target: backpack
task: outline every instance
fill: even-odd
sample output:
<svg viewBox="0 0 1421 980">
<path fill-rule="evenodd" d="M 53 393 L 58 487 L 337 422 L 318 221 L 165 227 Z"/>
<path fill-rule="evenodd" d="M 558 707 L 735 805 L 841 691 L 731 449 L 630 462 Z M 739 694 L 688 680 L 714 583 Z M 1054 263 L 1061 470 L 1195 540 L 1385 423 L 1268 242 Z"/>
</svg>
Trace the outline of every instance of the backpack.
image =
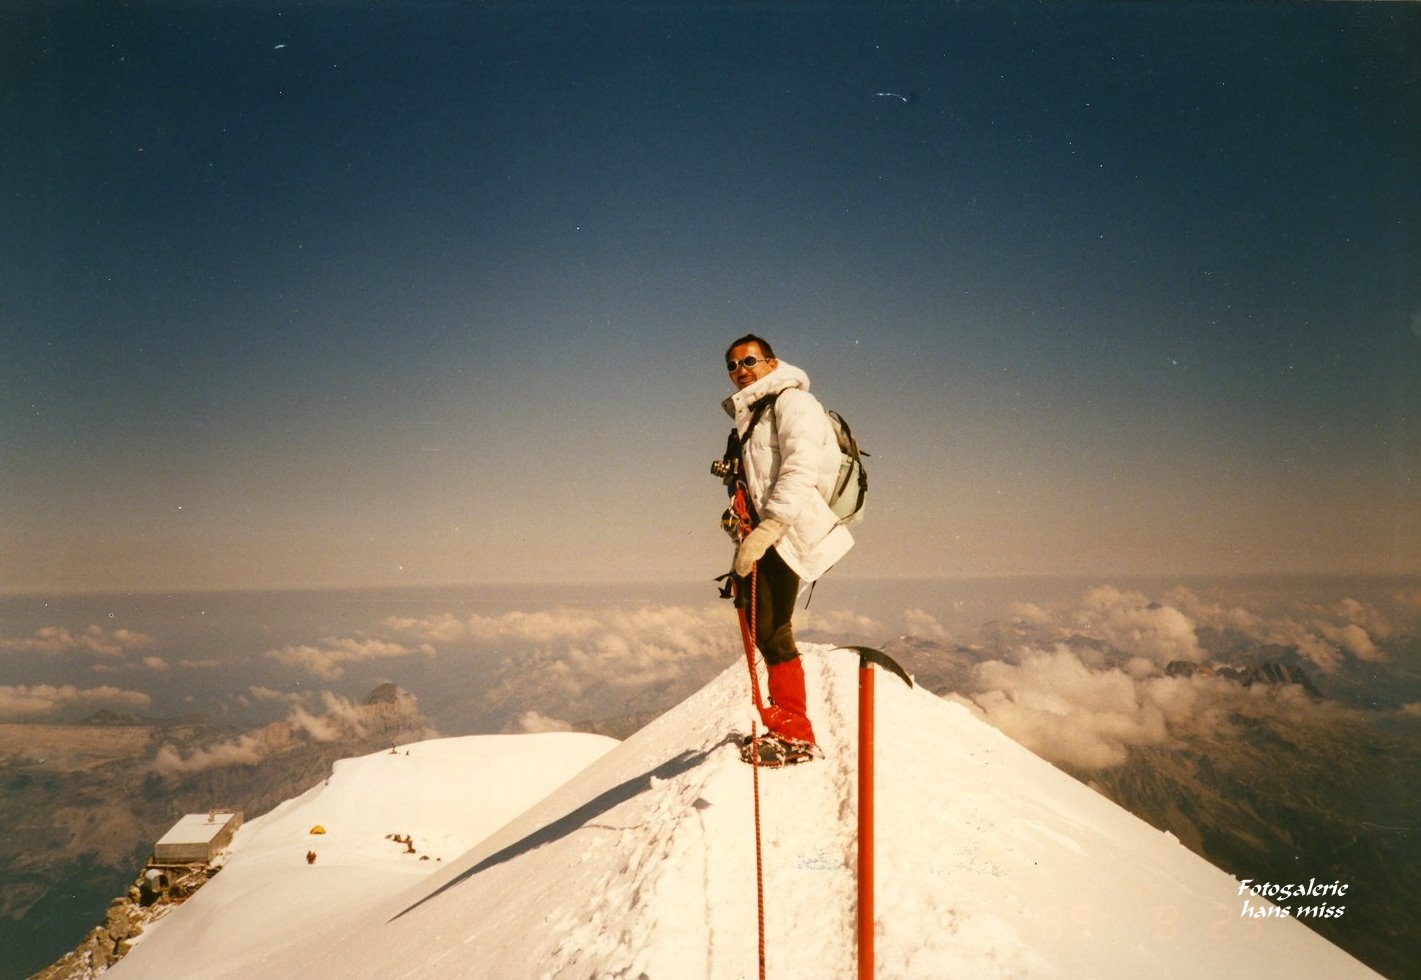
<svg viewBox="0 0 1421 980">
<path fill-rule="evenodd" d="M 827 502 L 841 524 L 856 525 L 862 522 L 869 480 L 861 458 L 870 454 L 860 449 L 846 420 L 836 411 L 826 411 L 837 439 L 841 455 L 839 474 L 833 490 Z"/>
<path fill-rule="evenodd" d="M 860 449 L 846 420 L 836 411 L 825 411 L 837 440 L 841 457 L 838 475 L 826 501 L 840 524 L 853 526 L 862 522 L 868 487 L 867 474 L 862 459 L 870 454 Z M 737 439 L 733 429 L 731 437 L 738 447 L 746 443 L 763 413 L 772 408 L 780 392 L 761 399 L 756 405 L 745 433 Z"/>
</svg>

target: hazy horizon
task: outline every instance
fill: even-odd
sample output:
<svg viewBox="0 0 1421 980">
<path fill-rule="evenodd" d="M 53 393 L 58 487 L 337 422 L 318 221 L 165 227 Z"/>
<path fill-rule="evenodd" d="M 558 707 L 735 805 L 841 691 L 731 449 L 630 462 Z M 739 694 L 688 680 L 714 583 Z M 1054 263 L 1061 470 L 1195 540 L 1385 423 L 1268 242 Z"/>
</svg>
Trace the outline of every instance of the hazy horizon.
<svg viewBox="0 0 1421 980">
<path fill-rule="evenodd" d="M 100 707 L 161 717 L 200 711 L 217 723 L 250 724 L 280 719 L 294 710 L 319 713 L 330 699 L 356 703 L 378 684 L 391 680 L 417 695 L 434 726 L 448 733 L 516 729 L 519 710 L 553 711 L 538 698 L 563 699 L 568 724 L 616 714 L 630 702 L 691 683 L 739 656 L 734 611 L 707 581 L 553 589 L 543 586 L 396 588 L 26 597 L 0 596 L 0 721 L 76 719 Z M 906 634 L 955 645 L 982 646 L 992 623 L 1038 624 L 1058 619 L 1062 637 L 1094 635 L 1116 616 L 1161 669 L 1164 654 L 1199 660 L 1199 637 L 1237 633 L 1236 642 L 1290 649 L 1325 686 L 1330 676 L 1387 661 L 1378 651 L 1393 643 L 1391 668 L 1410 672 L 1414 638 L 1421 635 L 1421 576 L 1385 577 L 1020 578 L 961 580 L 825 580 L 796 614 L 796 632 L 819 642 L 884 644 Z M 469 701 L 475 689 L 488 682 L 504 685 L 502 700 Z M 1057 640 L 1037 636 L 1034 648 L 1049 652 Z M 1125 643 L 1112 633 L 1097 642 Z"/>
</svg>

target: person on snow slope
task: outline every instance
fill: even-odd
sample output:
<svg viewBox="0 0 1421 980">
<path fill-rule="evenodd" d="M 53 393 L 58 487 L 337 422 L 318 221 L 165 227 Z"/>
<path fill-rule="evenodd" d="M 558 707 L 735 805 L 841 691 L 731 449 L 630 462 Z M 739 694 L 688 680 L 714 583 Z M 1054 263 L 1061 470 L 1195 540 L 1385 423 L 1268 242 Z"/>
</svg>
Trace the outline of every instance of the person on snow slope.
<svg viewBox="0 0 1421 980">
<path fill-rule="evenodd" d="M 738 473 L 745 486 L 751 529 L 736 548 L 734 574 L 744 580 L 755 570 L 755 642 L 767 664 L 769 701 L 761 715 L 770 735 L 790 751 L 810 752 L 816 739 L 807 712 L 804 673 L 790 623 L 801 583 L 814 583 L 854 545 L 850 531 L 841 524 L 827 503 L 839 473 L 841 456 L 835 432 L 821 403 L 809 392 L 810 382 L 806 372 L 776 358 L 769 342 L 752 334 L 733 341 L 726 353 L 728 374 L 737 390 L 721 403 L 733 420 L 740 453 Z M 775 398 L 751 428 L 757 405 L 769 396 Z"/>
</svg>

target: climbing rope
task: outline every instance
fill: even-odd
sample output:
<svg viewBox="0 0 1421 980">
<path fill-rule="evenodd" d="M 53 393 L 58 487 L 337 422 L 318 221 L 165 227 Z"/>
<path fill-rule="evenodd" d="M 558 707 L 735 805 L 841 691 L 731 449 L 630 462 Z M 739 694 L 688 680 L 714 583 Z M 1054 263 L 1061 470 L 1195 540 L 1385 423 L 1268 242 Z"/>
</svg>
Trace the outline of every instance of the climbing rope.
<svg viewBox="0 0 1421 980">
<path fill-rule="evenodd" d="M 752 721 L 751 731 L 752 739 L 752 776 L 754 791 L 754 806 L 756 873 L 759 979 L 766 980 L 766 955 L 762 852 L 762 841 L 760 817 L 758 742 L 757 725 Z"/>
<path fill-rule="evenodd" d="M 759 785 L 759 739 L 757 721 L 751 720 L 751 757 L 755 842 L 759 979 L 766 980 L 766 955 L 762 844 Z M 752 568 L 749 578 L 748 604 L 736 603 L 745 652 L 753 703 L 758 713 L 763 713 L 763 704 L 759 686 L 755 660 L 756 602 L 758 587 L 758 562 Z M 741 541 L 749 532 L 748 510 L 743 486 L 737 488 L 732 507 L 738 517 Z M 744 587 L 744 580 L 737 580 L 737 587 Z"/>
<path fill-rule="evenodd" d="M 763 702 L 759 686 L 755 660 L 756 600 L 758 589 L 758 562 L 752 568 L 748 581 L 749 587 L 748 603 L 741 603 L 739 595 L 735 604 L 740 624 L 748 671 L 753 703 L 759 714 L 763 715 Z M 748 509 L 743 486 L 737 488 L 732 503 L 732 510 L 738 520 L 739 536 L 742 541 L 750 532 Z M 744 587 L 746 581 L 732 578 L 736 585 L 737 590 Z"/>
</svg>

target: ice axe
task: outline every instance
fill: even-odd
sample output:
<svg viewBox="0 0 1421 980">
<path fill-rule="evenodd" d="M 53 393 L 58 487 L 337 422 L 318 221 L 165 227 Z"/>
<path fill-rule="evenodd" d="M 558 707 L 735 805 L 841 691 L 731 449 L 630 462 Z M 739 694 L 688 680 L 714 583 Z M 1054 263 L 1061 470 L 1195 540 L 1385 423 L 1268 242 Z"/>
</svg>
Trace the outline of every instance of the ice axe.
<svg viewBox="0 0 1421 980">
<path fill-rule="evenodd" d="M 874 673 L 871 667 L 875 664 L 897 675 L 911 688 L 914 682 L 900 664 L 878 649 L 861 646 L 846 647 L 859 655 L 859 768 L 858 791 L 859 808 L 858 825 L 858 907 L 857 924 L 858 980 L 871 980 L 874 974 L 874 777 Z"/>
</svg>

